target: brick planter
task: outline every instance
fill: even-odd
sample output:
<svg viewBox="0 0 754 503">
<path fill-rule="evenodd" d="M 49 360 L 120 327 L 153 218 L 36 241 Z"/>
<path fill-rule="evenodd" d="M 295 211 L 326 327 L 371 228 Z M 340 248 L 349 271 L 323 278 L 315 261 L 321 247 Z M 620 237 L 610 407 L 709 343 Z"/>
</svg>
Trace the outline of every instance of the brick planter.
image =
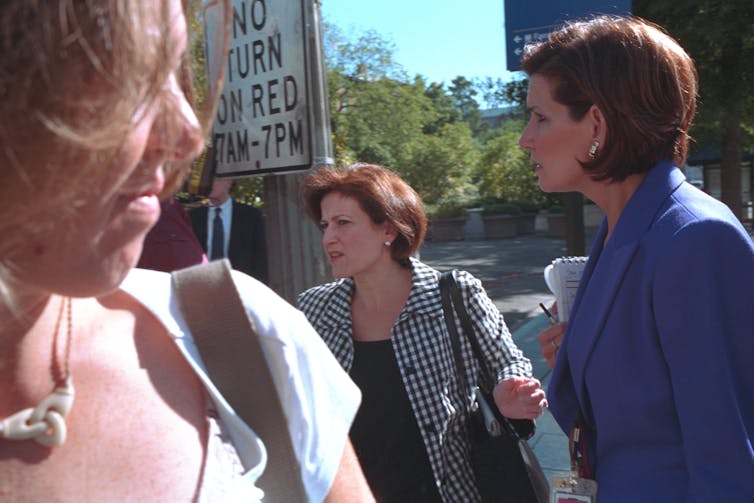
<svg viewBox="0 0 754 503">
<path fill-rule="evenodd" d="M 518 233 L 518 221 L 516 216 L 508 215 L 489 215 L 483 217 L 485 233 L 485 239 L 498 239 L 515 237 Z"/>
<path fill-rule="evenodd" d="M 566 219 L 565 214 L 547 214 L 547 222 L 548 226 L 547 235 L 554 238 L 565 238 L 566 234 Z"/>
<path fill-rule="evenodd" d="M 521 214 L 516 217 L 517 221 L 517 230 L 518 234 L 531 234 L 535 233 L 536 227 L 535 229 L 536 216 L 535 212 L 530 214 Z"/>
<path fill-rule="evenodd" d="M 433 241 L 457 241 L 464 240 L 464 227 L 466 223 L 466 216 L 460 217 L 449 217 L 433 218 L 430 223 L 429 234 L 428 238 Z"/>
</svg>

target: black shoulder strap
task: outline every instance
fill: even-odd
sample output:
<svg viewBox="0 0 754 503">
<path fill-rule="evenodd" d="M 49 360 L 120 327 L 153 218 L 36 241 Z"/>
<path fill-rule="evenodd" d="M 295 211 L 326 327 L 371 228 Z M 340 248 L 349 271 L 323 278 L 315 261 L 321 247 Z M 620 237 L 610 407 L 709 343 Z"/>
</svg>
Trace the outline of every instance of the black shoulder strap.
<svg viewBox="0 0 754 503">
<path fill-rule="evenodd" d="M 445 324 L 447 328 L 450 340 L 451 348 L 454 357 L 456 377 L 459 384 L 462 385 L 465 381 L 466 370 L 461 348 L 460 341 L 455 322 L 451 297 L 451 289 L 455 286 L 451 271 L 442 272 L 439 282 Z"/>
<path fill-rule="evenodd" d="M 448 312 L 455 311 L 461 324 L 464 334 L 469 342 L 480 370 L 480 387 L 491 393 L 496 383 L 496 378 L 492 376 L 486 363 L 483 352 L 478 342 L 474 328 L 469 315 L 465 307 L 455 276 L 456 270 L 451 270 L 443 273 L 440 280 L 441 293 L 443 297 L 443 307 L 445 314 L 449 332 L 451 333 L 451 344 L 453 344 L 453 339 L 455 336 L 458 354 L 455 359 L 463 364 L 463 359 L 461 358 L 460 345 L 458 342 L 458 335 L 455 328 L 455 323 L 448 323 Z M 452 300 L 452 307 L 449 305 Z M 452 313 L 450 318 L 452 322 Z M 454 348 L 454 355 L 456 351 Z"/>
<path fill-rule="evenodd" d="M 496 378 L 492 376 L 486 364 L 469 315 L 465 307 L 455 276 L 456 270 L 443 272 L 440 279 L 440 287 L 445 319 L 451 341 L 456 367 L 456 372 L 462 375 L 466 371 L 461 351 L 459 338 L 452 313 L 454 310 L 458 316 L 465 335 L 471 345 L 475 358 L 479 364 L 480 372 L 478 386 L 490 395 L 496 384 Z M 501 424 L 508 433 L 514 437 L 528 439 L 534 434 L 534 422 L 530 420 L 524 420 L 510 419 L 498 414 L 501 420 Z"/>
<path fill-rule="evenodd" d="M 228 260 L 224 259 L 173 272 L 172 279 L 182 312 L 207 369 L 208 375 L 234 410 L 262 439 L 268 454 L 267 466 L 258 484 L 265 492 L 264 502 L 282 503 L 306 501 L 299 463 L 294 452 L 284 413 L 261 345 L 233 281 Z"/>
</svg>

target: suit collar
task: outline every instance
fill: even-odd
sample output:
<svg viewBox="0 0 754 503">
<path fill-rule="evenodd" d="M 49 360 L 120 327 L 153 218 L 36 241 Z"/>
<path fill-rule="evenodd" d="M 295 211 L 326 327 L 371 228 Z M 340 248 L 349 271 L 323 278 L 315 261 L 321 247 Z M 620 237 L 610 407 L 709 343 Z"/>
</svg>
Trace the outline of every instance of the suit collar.
<svg viewBox="0 0 754 503">
<path fill-rule="evenodd" d="M 235 201 L 230 197 L 228 197 L 223 203 L 219 205 L 223 213 L 229 211 L 232 207 Z M 209 206 L 213 211 L 216 206 L 215 206 L 209 205 Z M 214 214 L 214 210 L 212 213 Z"/>
<path fill-rule="evenodd" d="M 618 247 L 637 241 L 641 238 L 656 219 L 658 212 L 669 195 L 685 180 L 685 176 L 670 160 L 661 162 L 648 172 L 644 179 L 626 205 L 617 223 L 610 241 Z"/>
</svg>

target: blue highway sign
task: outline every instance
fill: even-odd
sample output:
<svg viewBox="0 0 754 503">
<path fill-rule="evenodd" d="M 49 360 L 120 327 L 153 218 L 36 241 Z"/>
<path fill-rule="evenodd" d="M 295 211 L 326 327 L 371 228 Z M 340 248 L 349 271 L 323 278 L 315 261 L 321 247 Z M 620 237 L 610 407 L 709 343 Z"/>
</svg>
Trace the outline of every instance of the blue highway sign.
<svg viewBox="0 0 754 503">
<path fill-rule="evenodd" d="M 539 0 L 535 3 L 518 0 L 504 0 L 505 29 L 507 69 L 511 71 L 518 71 L 520 60 L 524 47 L 527 43 L 545 40 L 549 33 L 559 28 L 564 21 L 588 17 L 593 14 L 631 14 L 631 0 Z"/>
</svg>

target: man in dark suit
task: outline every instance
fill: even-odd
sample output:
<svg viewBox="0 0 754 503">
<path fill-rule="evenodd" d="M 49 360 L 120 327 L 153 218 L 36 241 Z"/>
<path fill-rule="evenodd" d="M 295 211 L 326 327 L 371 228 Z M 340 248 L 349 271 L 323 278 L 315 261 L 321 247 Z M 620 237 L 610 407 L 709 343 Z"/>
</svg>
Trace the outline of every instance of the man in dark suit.
<svg viewBox="0 0 754 503">
<path fill-rule="evenodd" d="M 268 274 L 265 230 L 262 212 L 255 207 L 234 201 L 229 194 L 233 181 L 226 179 L 216 179 L 213 183 L 208 206 L 202 206 L 189 211 L 194 232 L 210 260 L 225 257 L 229 259 L 233 268 L 248 274 L 265 283 L 268 279 Z"/>
</svg>

